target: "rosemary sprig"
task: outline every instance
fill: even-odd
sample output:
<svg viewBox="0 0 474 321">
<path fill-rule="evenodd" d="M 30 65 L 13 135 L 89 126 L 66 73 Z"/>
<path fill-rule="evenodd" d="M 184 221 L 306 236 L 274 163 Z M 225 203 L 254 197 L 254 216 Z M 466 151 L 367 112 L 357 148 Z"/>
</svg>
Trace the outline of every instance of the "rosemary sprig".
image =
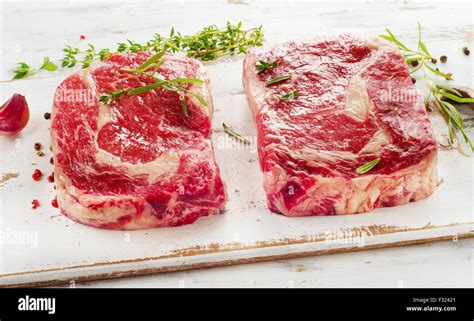
<svg viewBox="0 0 474 321">
<path fill-rule="evenodd" d="M 418 61 L 418 66 L 410 71 L 411 74 L 416 72 L 422 70 L 428 88 L 429 96 L 427 99 L 427 106 L 432 101 L 447 121 L 448 129 L 448 137 L 450 145 L 460 147 L 457 135 L 458 131 L 465 141 L 470 147 L 473 152 L 474 150 L 473 144 L 465 130 L 465 126 L 462 117 L 457 108 L 443 99 L 448 99 L 460 103 L 470 103 L 474 102 L 474 98 L 463 98 L 462 94 L 454 88 L 444 85 L 437 84 L 431 76 L 443 78 L 448 81 L 453 79 L 451 73 L 445 73 L 429 65 L 433 58 L 429 52 L 426 45 L 422 40 L 421 24 L 418 22 L 418 43 L 417 50 L 410 49 L 398 39 L 395 36 L 389 29 L 386 29 L 388 35 L 380 35 L 380 37 L 396 44 L 405 57 L 408 66 L 412 66 L 413 61 Z"/>
<path fill-rule="evenodd" d="M 110 104 L 128 92 L 127 91 L 126 89 L 119 89 L 115 91 L 108 90 L 104 90 L 102 91 L 106 94 L 99 97 L 99 101 L 105 104 Z"/>
<path fill-rule="evenodd" d="M 357 168 L 356 171 L 359 174 L 364 174 L 366 173 L 375 167 L 381 160 L 381 158 L 379 157 L 373 160 L 366 163 Z"/>
<path fill-rule="evenodd" d="M 431 88 L 431 93 L 434 98 L 434 102 L 447 120 L 448 126 L 448 140 L 451 146 L 456 145 L 458 139 L 456 133 L 456 132 L 460 132 L 465 141 L 470 147 L 472 151 L 474 151 L 474 147 L 472 142 L 467 134 L 465 130 L 465 125 L 461 115 L 459 112 L 450 102 L 443 100 L 445 98 L 462 104 L 467 103 L 474 103 L 474 98 L 463 98 L 461 93 L 455 89 L 438 84 L 433 88 Z"/>
<path fill-rule="evenodd" d="M 222 126 L 225 132 L 231 137 L 245 144 L 251 144 L 251 142 L 243 137 L 242 135 L 237 133 L 233 128 L 229 126 L 224 123 L 222 123 Z"/>
<path fill-rule="evenodd" d="M 271 86 L 285 81 L 292 78 L 292 75 L 283 75 L 285 76 L 281 76 L 268 80 L 265 85 L 266 87 Z"/>
<path fill-rule="evenodd" d="M 89 43 L 86 50 L 84 50 L 66 45 L 62 50 L 64 54 L 60 64 L 64 68 L 72 68 L 79 64 L 83 68 L 89 67 L 92 62 L 103 60 L 115 53 L 133 53 L 141 51 L 164 52 L 172 53 L 181 52 L 185 53 L 189 57 L 199 59 L 205 61 L 217 59 L 224 56 L 229 56 L 244 53 L 251 47 L 263 45 L 264 36 L 262 30 L 262 26 L 243 30 L 241 21 L 235 25 L 228 22 L 224 28 L 219 28 L 214 25 L 207 26 L 194 35 L 184 36 L 173 28 L 171 30 L 168 37 L 161 36 L 160 34 L 156 34 L 149 40 L 144 43 L 140 43 L 129 40 L 125 42 L 118 43 L 116 49 L 104 48 L 98 51 L 95 46 Z M 24 78 L 33 73 L 26 72 L 29 67 L 26 63 L 20 63 L 20 68 L 19 77 L 14 79 Z"/>
<path fill-rule="evenodd" d="M 57 65 L 50 61 L 48 57 L 44 57 L 44 60 L 42 65 L 38 68 L 31 68 L 27 63 L 23 62 L 19 62 L 17 68 L 13 70 L 15 74 L 13 78 L 11 79 L 22 79 L 34 74 L 40 70 L 53 71 L 57 70 Z"/>
<path fill-rule="evenodd" d="M 292 90 L 294 91 L 291 91 L 279 97 L 281 101 L 282 100 L 286 100 L 299 98 L 298 97 L 299 95 L 297 90 Z"/>
<path fill-rule="evenodd" d="M 160 52 L 152 56 L 143 63 L 137 67 L 132 69 L 126 68 L 122 68 L 122 71 L 143 75 L 151 78 L 156 82 L 135 88 L 123 89 L 119 89 L 115 91 L 104 90 L 104 95 L 99 96 L 99 101 L 105 104 L 111 104 L 125 94 L 129 96 L 140 94 L 159 88 L 166 90 L 177 92 L 180 96 L 181 109 L 185 117 L 189 117 L 189 113 L 184 96 L 185 93 L 192 95 L 204 106 L 208 106 L 207 101 L 200 95 L 182 86 L 188 84 L 203 85 L 203 80 L 195 78 L 178 78 L 165 80 L 160 77 L 157 72 L 159 67 L 164 63 L 164 52 Z"/>
<path fill-rule="evenodd" d="M 432 61 L 434 58 L 429 52 L 425 44 L 422 39 L 421 25 L 418 21 L 418 37 L 417 50 L 411 49 L 401 42 L 390 30 L 391 29 L 386 28 L 387 35 L 380 35 L 380 37 L 396 44 L 405 57 L 406 63 L 410 66 L 414 60 L 419 63 L 417 67 L 410 72 L 413 73 L 423 68 L 425 68 L 429 71 L 436 75 L 440 76 L 448 80 L 452 80 L 452 76 L 450 74 L 442 72 L 437 69 L 430 66 L 426 61 Z"/>
<path fill-rule="evenodd" d="M 277 67 L 278 63 L 277 61 L 271 62 L 266 61 L 262 60 L 258 60 L 260 61 L 255 65 L 255 69 L 257 70 L 257 73 L 262 73 L 269 69 Z"/>
</svg>

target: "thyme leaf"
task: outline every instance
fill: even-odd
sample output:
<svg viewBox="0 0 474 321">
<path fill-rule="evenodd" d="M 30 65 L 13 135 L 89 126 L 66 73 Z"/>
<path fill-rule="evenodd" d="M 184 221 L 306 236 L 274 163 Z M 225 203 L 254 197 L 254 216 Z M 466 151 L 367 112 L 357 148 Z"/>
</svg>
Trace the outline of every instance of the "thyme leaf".
<svg viewBox="0 0 474 321">
<path fill-rule="evenodd" d="M 54 71 L 58 68 L 56 64 L 51 61 L 50 61 L 48 57 L 44 57 L 44 60 L 42 65 L 39 69 L 39 70 Z"/>
<path fill-rule="evenodd" d="M 12 79 L 20 79 L 25 78 L 36 73 L 41 70 L 49 71 L 51 72 L 57 70 L 57 65 L 51 61 L 48 57 L 44 57 L 43 64 L 38 68 L 31 68 L 27 63 L 23 62 L 21 62 L 17 63 L 18 67 L 12 71 L 15 73 L 15 74 Z"/>
</svg>

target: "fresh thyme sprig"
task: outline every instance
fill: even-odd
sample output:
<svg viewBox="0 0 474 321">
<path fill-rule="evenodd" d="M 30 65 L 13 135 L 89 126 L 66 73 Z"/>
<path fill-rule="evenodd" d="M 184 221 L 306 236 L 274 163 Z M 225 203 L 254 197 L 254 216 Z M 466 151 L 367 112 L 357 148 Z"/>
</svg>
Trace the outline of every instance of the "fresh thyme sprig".
<svg viewBox="0 0 474 321">
<path fill-rule="evenodd" d="M 238 22 L 237 25 L 233 25 L 228 21 L 225 28 L 219 28 L 215 25 L 206 26 L 200 32 L 193 36 L 182 36 L 180 32 L 175 32 L 174 28 L 171 30 L 169 38 L 155 37 L 158 47 L 163 46 L 173 52 L 182 52 L 186 53 L 188 57 L 196 58 L 204 61 L 217 59 L 223 56 L 230 56 L 242 53 L 246 53 L 247 49 L 251 47 L 263 45 L 263 37 L 262 26 L 245 30 L 242 27 L 242 22 Z"/>
<path fill-rule="evenodd" d="M 135 88 L 129 88 L 119 89 L 115 91 L 104 90 L 104 95 L 99 96 L 99 101 L 105 104 L 110 104 L 125 95 L 131 96 L 144 93 L 159 88 L 176 92 L 180 95 L 180 99 L 181 109 L 185 117 L 189 117 L 189 111 L 184 96 L 186 93 L 191 95 L 196 98 L 199 102 L 205 106 L 208 106 L 207 102 L 201 95 L 189 90 L 183 86 L 188 84 L 203 85 L 203 80 L 195 78 L 188 78 L 162 79 L 158 73 L 158 69 L 165 61 L 163 57 L 166 52 L 161 52 L 152 56 L 143 63 L 137 67 L 132 69 L 126 68 L 122 68 L 122 71 L 146 76 L 151 78 L 156 82 Z"/>
<path fill-rule="evenodd" d="M 474 147 L 472 142 L 465 131 L 465 125 L 461 115 L 458 110 L 450 103 L 443 99 L 448 99 L 460 103 L 470 103 L 474 102 L 474 98 L 463 98 L 462 94 L 453 87 L 438 84 L 431 76 L 437 76 L 449 81 L 453 79 L 451 73 L 445 73 L 429 65 L 429 62 L 434 60 L 422 39 L 421 24 L 418 22 L 418 43 L 417 50 L 410 49 L 398 39 L 395 36 L 389 29 L 386 29 L 388 35 L 380 35 L 380 37 L 396 44 L 405 57 L 408 66 L 414 66 L 413 61 L 417 61 L 418 65 L 409 72 L 412 74 L 422 69 L 429 91 L 429 95 L 426 100 L 428 107 L 432 101 L 447 121 L 449 142 L 451 146 L 457 146 L 462 151 L 457 135 L 460 132 L 464 140 L 474 152 Z"/>
<path fill-rule="evenodd" d="M 13 78 L 11 79 L 21 79 L 29 76 L 34 74 L 40 70 L 53 71 L 57 70 L 57 65 L 50 61 L 48 57 L 44 57 L 44 60 L 42 65 L 38 68 L 31 68 L 27 63 L 23 62 L 19 62 L 17 68 L 13 70 L 15 74 Z"/>
<path fill-rule="evenodd" d="M 75 66 L 80 63 L 82 68 L 88 68 L 92 62 L 106 59 L 111 53 L 109 49 L 107 48 L 97 51 L 92 44 L 88 44 L 88 47 L 84 52 L 77 48 L 74 48 L 68 45 L 64 47 L 62 51 L 66 54 L 64 56 L 61 60 L 61 66 L 64 67 L 71 68 Z"/>
<path fill-rule="evenodd" d="M 356 171 L 359 174 L 364 174 L 366 173 L 375 167 L 381 160 L 381 159 L 382 158 L 378 157 L 373 160 L 366 163 L 357 168 Z"/>
<path fill-rule="evenodd" d="M 231 137 L 245 144 L 251 144 L 250 141 L 245 138 L 240 134 L 239 134 L 231 127 L 224 123 L 222 123 L 222 126 L 225 132 Z"/>
<path fill-rule="evenodd" d="M 215 25 L 210 25 L 205 27 L 200 31 L 194 35 L 185 36 L 178 32 L 172 27 L 168 37 L 161 36 L 160 34 L 155 34 L 153 38 L 144 43 L 140 43 L 130 40 L 124 42 L 118 43 L 116 49 L 104 48 L 98 51 L 94 45 L 89 44 L 87 49 L 83 50 L 67 45 L 62 50 L 64 55 L 61 61 L 62 68 L 72 68 L 79 64 L 83 68 L 87 68 L 92 62 L 103 60 L 115 53 L 133 53 L 141 51 L 164 52 L 172 53 L 183 52 L 187 56 L 205 61 L 214 60 L 224 56 L 230 56 L 247 52 L 248 48 L 256 46 L 262 46 L 264 37 L 262 30 L 262 26 L 243 30 L 241 21 L 235 25 L 228 22 L 224 28 L 219 28 Z M 31 74 L 25 71 L 25 68 L 30 67 L 25 63 L 20 63 L 22 68 L 20 73 L 21 77 L 14 79 L 24 78 Z"/>
</svg>

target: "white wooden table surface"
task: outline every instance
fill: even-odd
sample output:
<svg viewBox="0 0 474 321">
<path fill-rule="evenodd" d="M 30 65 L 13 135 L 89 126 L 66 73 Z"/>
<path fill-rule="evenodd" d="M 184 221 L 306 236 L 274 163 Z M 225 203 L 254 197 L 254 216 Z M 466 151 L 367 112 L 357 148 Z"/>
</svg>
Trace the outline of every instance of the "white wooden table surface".
<svg viewBox="0 0 474 321">
<path fill-rule="evenodd" d="M 277 39 L 294 38 L 318 34 L 355 33 L 378 35 L 389 25 L 407 40 L 414 40 L 416 36 L 416 22 L 421 21 L 424 26 L 426 43 L 445 45 L 447 55 L 459 49 L 451 44 L 473 41 L 474 36 L 472 3 L 439 3 L 435 2 L 423 3 L 408 1 L 381 3 L 372 1 L 362 2 L 331 2 L 303 3 L 296 1 L 287 1 L 278 3 L 243 1 L 196 2 L 172 1 L 159 3 L 155 1 L 145 2 L 89 1 L 72 0 L 51 2 L 39 1 L 0 1 L 0 81 L 5 81 L 12 77 L 10 71 L 16 61 L 25 61 L 38 66 L 45 55 L 57 61 L 61 56 L 60 50 L 64 44 L 80 46 L 80 34 L 87 36 L 87 41 L 102 47 L 115 47 L 116 43 L 129 38 L 141 42 L 157 33 L 167 34 L 172 26 L 186 34 L 194 32 L 202 26 L 210 24 L 223 25 L 227 19 L 233 22 L 243 21 L 248 27 L 263 24 L 265 30 L 276 30 L 267 37 L 268 42 L 273 42 Z M 190 271 L 86 283 L 75 286 L 140 287 L 224 287 L 228 286 L 295 287 L 474 287 L 474 265 L 473 260 L 474 238 L 454 242 L 442 242 L 413 246 L 357 252 L 218 268 Z M 472 84 L 473 71 L 466 70 L 466 74 L 458 76 Z M 66 75 L 71 71 L 58 71 L 53 76 Z M 0 93 L 2 102 L 12 93 Z M 44 73 L 36 77 L 52 77 Z"/>
<path fill-rule="evenodd" d="M 200 270 L 165 273 L 154 275 L 76 284 L 75 287 L 182 287 L 186 288 L 199 287 L 337 287 L 449 287 L 457 287 L 470 288 L 474 287 L 474 237 L 456 242 L 448 241 L 419 245 L 329 255 L 287 260 L 283 260 Z"/>
</svg>

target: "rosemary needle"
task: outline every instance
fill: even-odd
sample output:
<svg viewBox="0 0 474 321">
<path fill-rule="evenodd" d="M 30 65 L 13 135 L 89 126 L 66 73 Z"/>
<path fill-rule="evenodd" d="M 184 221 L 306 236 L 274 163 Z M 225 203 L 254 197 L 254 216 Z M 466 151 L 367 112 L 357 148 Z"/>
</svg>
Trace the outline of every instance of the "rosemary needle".
<svg viewBox="0 0 474 321">
<path fill-rule="evenodd" d="M 250 141 L 246 139 L 240 134 L 239 134 L 236 132 L 229 126 L 224 123 L 222 123 L 223 128 L 226 133 L 231 137 L 245 144 L 250 144 Z"/>
<path fill-rule="evenodd" d="M 292 90 L 294 91 L 291 91 L 279 97 L 281 100 L 285 100 L 294 99 L 298 98 L 299 95 L 297 90 Z"/>
<path fill-rule="evenodd" d="M 356 172 L 359 174 L 364 174 L 366 173 L 375 167 L 381 160 L 381 158 L 379 157 L 362 165 L 356 169 Z"/>
<path fill-rule="evenodd" d="M 260 61 L 255 65 L 255 67 L 258 73 L 262 73 L 266 71 L 268 69 L 274 68 L 278 65 L 278 61 L 270 62 L 262 60 L 258 60 Z"/>
<path fill-rule="evenodd" d="M 292 78 L 292 76 L 290 75 L 283 75 L 285 76 L 281 76 L 268 80 L 265 85 L 268 86 L 274 85 L 285 81 Z"/>
</svg>

